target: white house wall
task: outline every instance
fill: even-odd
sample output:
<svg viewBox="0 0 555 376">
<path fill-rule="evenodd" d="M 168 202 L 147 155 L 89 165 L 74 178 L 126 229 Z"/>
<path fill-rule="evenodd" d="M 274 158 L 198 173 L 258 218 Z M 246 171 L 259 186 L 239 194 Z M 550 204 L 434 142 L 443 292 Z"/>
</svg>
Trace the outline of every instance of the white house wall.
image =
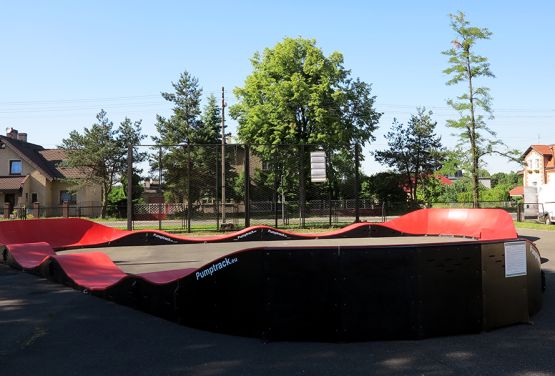
<svg viewBox="0 0 555 376">
<path fill-rule="evenodd" d="M 541 185 L 545 183 L 544 178 L 544 159 L 543 155 L 532 149 L 525 158 L 524 175 L 524 186 L 537 186 Z"/>
</svg>

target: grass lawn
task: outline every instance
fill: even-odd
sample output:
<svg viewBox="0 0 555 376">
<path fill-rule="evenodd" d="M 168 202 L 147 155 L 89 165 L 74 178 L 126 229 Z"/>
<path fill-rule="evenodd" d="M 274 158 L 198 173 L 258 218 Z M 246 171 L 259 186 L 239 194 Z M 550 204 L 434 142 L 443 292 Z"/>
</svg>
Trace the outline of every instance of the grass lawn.
<svg viewBox="0 0 555 376">
<path fill-rule="evenodd" d="M 531 222 L 514 222 L 516 228 L 522 228 L 533 229 L 542 230 L 555 231 L 555 225 L 547 225 L 539 223 Z"/>
</svg>

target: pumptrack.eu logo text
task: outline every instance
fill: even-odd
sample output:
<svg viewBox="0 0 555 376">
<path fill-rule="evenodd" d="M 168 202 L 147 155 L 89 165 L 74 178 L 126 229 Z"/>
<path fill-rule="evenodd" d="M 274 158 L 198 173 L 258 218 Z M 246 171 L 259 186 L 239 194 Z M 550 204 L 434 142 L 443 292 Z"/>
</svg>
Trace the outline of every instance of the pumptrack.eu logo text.
<svg viewBox="0 0 555 376">
<path fill-rule="evenodd" d="M 217 263 L 212 264 L 210 267 L 201 271 L 197 271 L 195 274 L 197 280 L 203 279 L 204 278 L 208 276 L 212 276 L 214 273 L 227 267 L 237 262 L 239 260 L 236 258 L 228 258 L 226 257 L 225 259 Z"/>
</svg>

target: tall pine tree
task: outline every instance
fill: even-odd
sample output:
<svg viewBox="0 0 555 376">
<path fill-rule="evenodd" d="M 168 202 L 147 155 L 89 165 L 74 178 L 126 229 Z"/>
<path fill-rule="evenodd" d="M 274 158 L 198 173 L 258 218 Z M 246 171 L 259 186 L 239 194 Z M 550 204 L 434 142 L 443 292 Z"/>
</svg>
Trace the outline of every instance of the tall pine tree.
<svg viewBox="0 0 555 376">
<path fill-rule="evenodd" d="M 185 71 L 180 76 L 178 81 L 172 84 L 175 92 L 163 92 L 162 97 L 173 104 L 173 113 L 168 119 L 158 115 L 156 126 L 159 135 L 152 137 L 156 144 L 162 146 L 162 170 L 164 187 L 167 199 L 171 201 L 182 202 L 190 201 L 194 203 L 203 198 L 215 198 L 217 194 L 216 179 L 216 171 L 218 167 L 218 149 L 217 145 L 221 143 L 221 135 L 219 131 L 221 120 L 221 111 L 213 94 L 208 97 L 206 106 L 201 111 L 202 91 L 197 78 Z M 159 155 L 154 155 L 152 164 L 153 168 L 159 169 Z"/>
<path fill-rule="evenodd" d="M 441 167 L 442 151 L 441 138 L 435 134 L 435 128 L 438 123 L 432 120 L 432 112 L 424 110 L 426 108 L 419 108 L 416 115 L 411 115 L 407 125 L 394 121 L 391 131 L 384 137 L 388 140 L 389 149 L 375 152 L 375 156 L 377 161 L 392 168 L 403 177 L 404 184 L 408 188 L 410 200 L 414 202 L 417 200 L 417 192 L 421 183 L 433 177 L 434 171 Z"/>
</svg>

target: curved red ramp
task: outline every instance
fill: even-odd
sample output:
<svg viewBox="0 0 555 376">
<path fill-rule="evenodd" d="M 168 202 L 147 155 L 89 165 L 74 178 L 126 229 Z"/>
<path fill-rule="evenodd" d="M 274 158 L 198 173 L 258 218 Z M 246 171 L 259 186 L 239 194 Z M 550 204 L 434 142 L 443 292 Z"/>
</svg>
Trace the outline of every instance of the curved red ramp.
<svg viewBox="0 0 555 376">
<path fill-rule="evenodd" d="M 29 270 L 33 270 L 40 266 L 48 257 L 56 255 L 50 244 L 43 242 L 37 242 L 35 243 L 9 244 L 5 246 L 5 248 L 3 256 L 6 263 L 18 269 Z"/>
<path fill-rule="evenodd" d="M 482 240 L 513 239 L 518 237 L 512 218 L 506 211 L 499 209 L 455 209 L 448 208 L 444 209 L 421 209 L 391 220 L 382 224 L 382 226 L 407 234 L 420 235 L 449 235 L 469 237 Z"/>
<path fill-rule="evenodd" d="M 0 244 L 7 244 L 45 242 L 49 243 L 54 249 L 66 247 L 74 247 L 106 244 L 113 240 L 130 234 L 130 232 L 109 227 L 92 221 L 76 218 L 54 218 L 52 219 L 40 219 L 24 220 L 2 221 L 0 224 Z"/>
<path fill-rule="evenodd" d="M 421 209 L 384 223 L 356 223 L 337 230 L 322 233 L 302 234 L 277 229 L 267 226 L 255 226 L 239 231 L 227 234 L 207 237 L 186 237 L 153 230 L 131 231 L 120 230 L 87 220 L 74 218 L 64 219 L 46 219 L 11 221 L 0 222 L 0 244 L 11 244 L 47 242 L 55 249 L 62 249 L 101 246 L 106 245 L 116 246 L 121 245 L 142 245 L 199 243 L 210 242 L 228 242 L 258 240 L 285 240 L 352 237 L 385 236 L 397 236 L 405 234 L 415 235 L 450 235 L 468 237 L 484 240 L 507 239 L 518 238 L 510 215 L 506 211 L 499 209 Z"/>
</svg>

